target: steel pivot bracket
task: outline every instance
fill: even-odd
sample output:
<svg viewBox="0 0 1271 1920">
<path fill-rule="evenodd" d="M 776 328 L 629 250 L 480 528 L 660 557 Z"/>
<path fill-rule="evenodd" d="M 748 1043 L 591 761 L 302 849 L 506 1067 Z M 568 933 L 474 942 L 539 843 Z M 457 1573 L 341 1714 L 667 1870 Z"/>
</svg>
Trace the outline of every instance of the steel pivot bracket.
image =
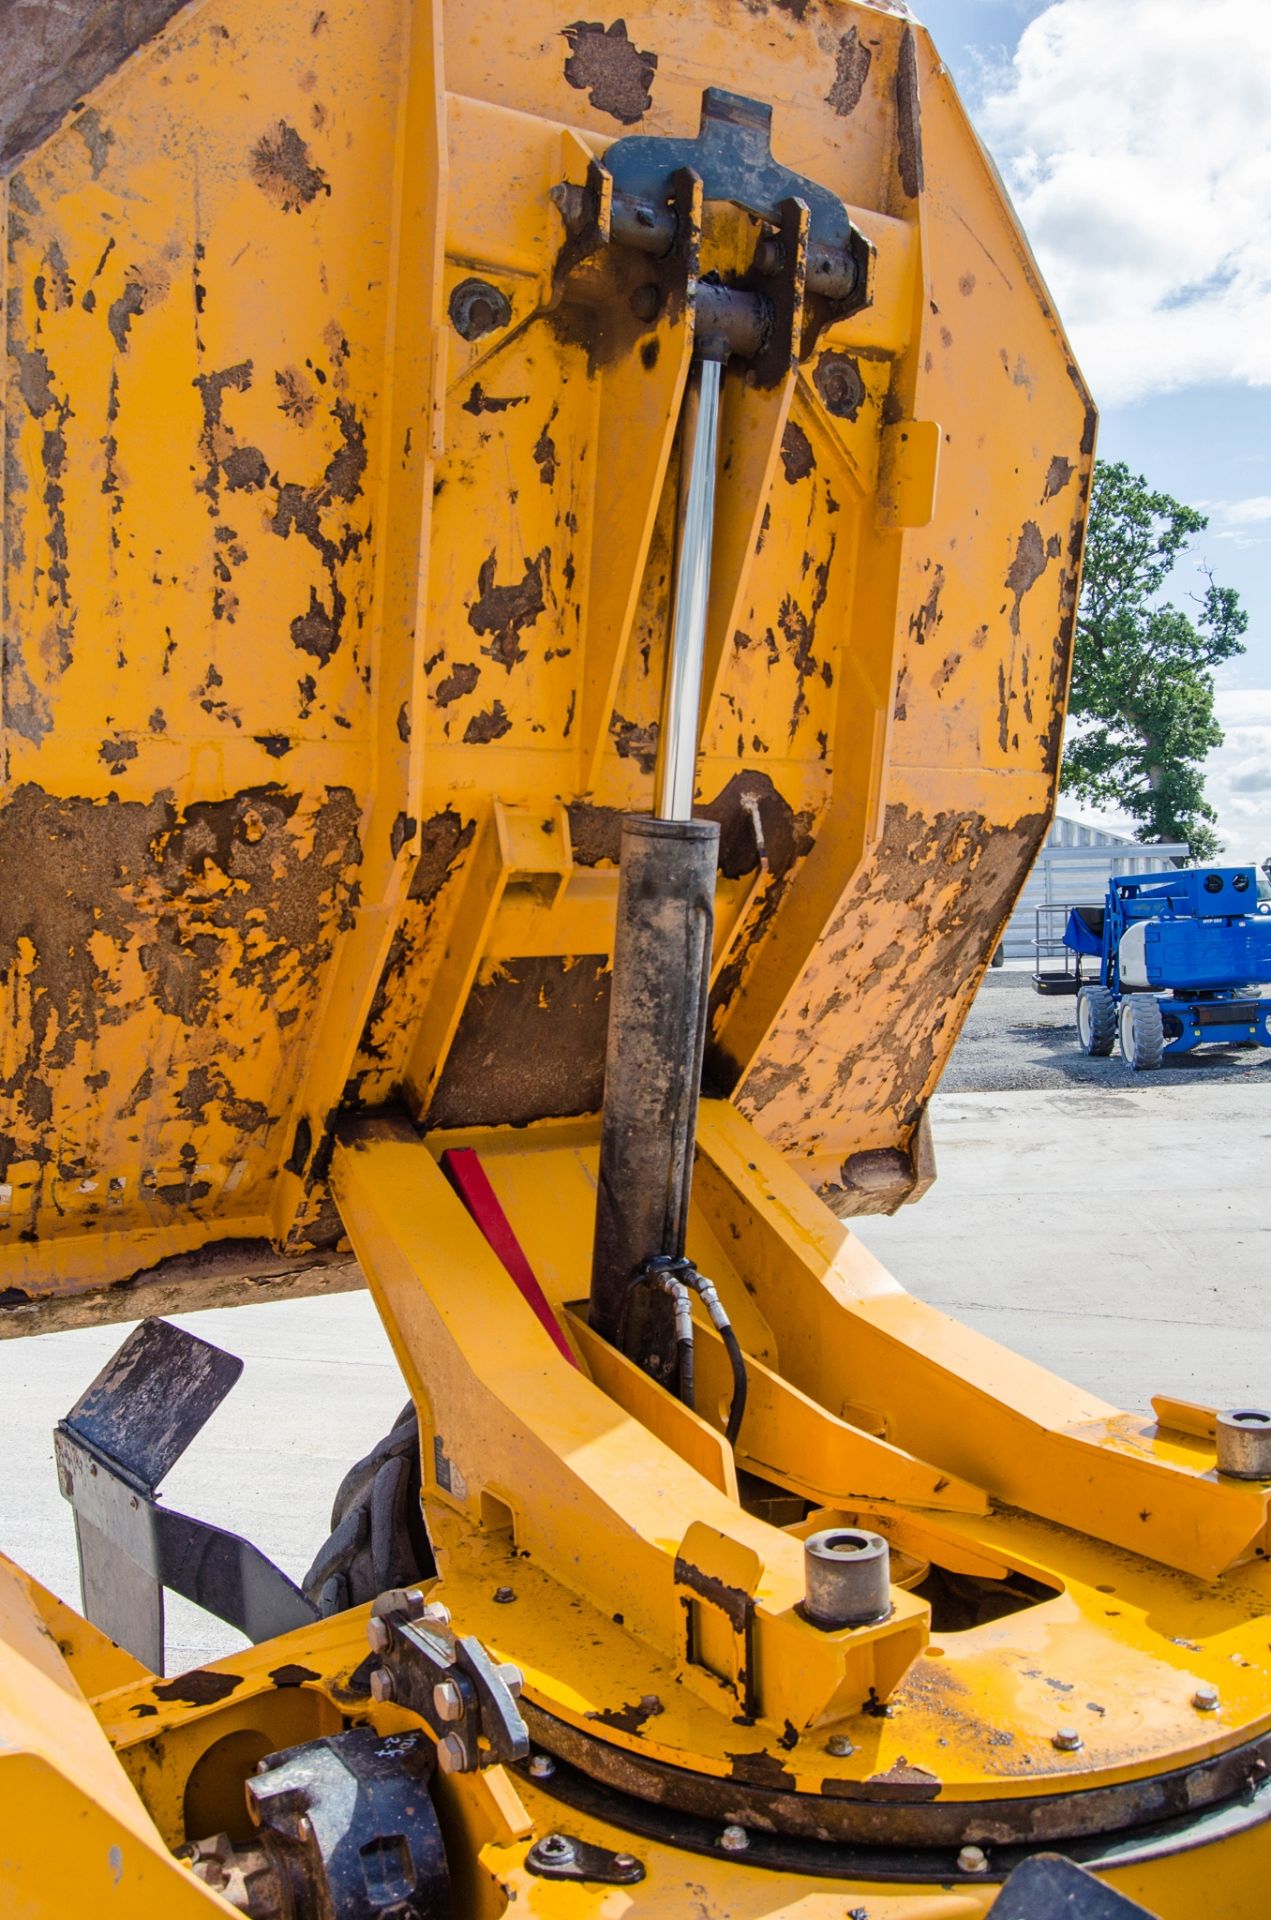
<svg viewBox="0 0 1271 1920">
<path fill-rule="evenodd" d="M 528 1730 L 517 1705 L 523 1678 L 514 1666 L 494 1662 L 476 1637 L 454 1634 L 446 1607 L 426 1602 L 420 1589 L 394 1589 L 378 1597 L 367 1627 L 369 1645 L 380 1657 L 380 1666 L 371 1676 L 371 1692 L 379 1700 L 391 1700 L 417 1714 L 438 1737 L 438 1760 L 443 1772 L 471 1772 L 494 1764 L 522 1762 L 531 1750 Z"/>
<path fill-rule="evenodd" d="M 793 361 L 806 359 L 825 327 L 860 310 L 871 301 L 875 250 L 832 191 L 776 162 L 770 148 L 772 108 L 763 102 L 708 87 L 703 94 L 699 134 L 691 139 L 640 135 L 619 140 L 588 167 L 586 184 L 560 185 L 552 191 L 569 236 L 556 263 L 554 303 L 564 299 L 598 306 L 629 303 L 637 320 L 650 328 L 668 300 L 686 301 L 696 309 L 696 329 L 712 356 L 745 362 L 756 385 L 776 385 Z M 697 277 L 702 207 L 709 202 L 731 204 L 761 223 L 749 269 L 726 284 L 714 275 Z M 597 274 L 599 260 L 615 254 L 638 267 Z"/>
<path fill-rule="evenodd" d="M 255 1643 L 313 1621 L 316 1610 L 276 1565 L 242 1537 L 159 1505 L 157 1487 L 239 1378 L 243 1361 L 161 1320 L 147 1320 L 136 1328 L 54 1431 L 59 1487 L 74 1509 L 83 1611 L 87 1618 L 156 1673 L 164 1672 L 164 1587 L 237 1628 Z"/>
</svg>

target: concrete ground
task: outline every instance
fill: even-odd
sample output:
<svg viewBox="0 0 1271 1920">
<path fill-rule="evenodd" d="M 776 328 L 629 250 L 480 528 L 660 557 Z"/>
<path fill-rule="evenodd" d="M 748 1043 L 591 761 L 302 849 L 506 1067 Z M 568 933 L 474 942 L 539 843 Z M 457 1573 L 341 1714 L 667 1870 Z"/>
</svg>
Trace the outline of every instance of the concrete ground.
<svg viewBox="0 0 1271 1920">
<path fill-rule="evenodd" d="M 1201 1055 L 1172 1074 L 1132 1075 L 1116 1061 L 1086 1062 L 1071 1037 L 1072 1004 L 1035 998 L 1024 974 L 990 974 L 932 1109 L 939 1179 L 923 1201 L 893 1217 L 859 1221 L 859 1235 L 913 1292 L 1119 1405 L 1139 1409 L 1161 1390 L 1221 1406 L 1271 1404 L 1271 1055 Z M 346 1467 L 391 1425 L 406 1390 L 366 1293 L 187 1316 L 182 1325 L 245 1358 L 244 1376 L 163 1486 L 169 1504 L 249 1535 L 299 1580 L 327 1530 L 331 1498 Z M 65 1598 L 78 1600 L 71 1514 L 56 1490 L 51 1430 L 127 1333 L 120 1325 L 0 1342 L 0 1548 Z M 174 1673 L 241 1644 L 231 1630 L 170 1599 L 167 1671 Z"/>
</svg>

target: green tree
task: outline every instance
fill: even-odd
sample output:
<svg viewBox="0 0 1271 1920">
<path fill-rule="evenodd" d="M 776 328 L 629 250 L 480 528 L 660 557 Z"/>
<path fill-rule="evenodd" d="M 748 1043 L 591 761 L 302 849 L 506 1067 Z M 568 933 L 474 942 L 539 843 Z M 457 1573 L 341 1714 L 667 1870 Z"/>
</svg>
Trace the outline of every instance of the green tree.
<svg viewBox="0 0 1271 1920">
<path fill-rule="evenodd" d="M 1214 811 L 1204 797 L 1203 759 L 1224 737 L 1216 719 L 1212 669 L 1241 652 L 1247 617 L 1235 590 L 1208 583 L 1193 618 L 1162 597 L 1166 581 L 1191 539 L 1208 525 L 1205 515 L 1150 487 L 1122 463 L 1099 462 L 1095 471 L 1078 618 L 1062 788 L 1094 804 L 1118 809 L 1134 819 L 1139 841 L 1186 841 L 1194 860 L 1212 859 L 1219 849 Z"/>
</svg>

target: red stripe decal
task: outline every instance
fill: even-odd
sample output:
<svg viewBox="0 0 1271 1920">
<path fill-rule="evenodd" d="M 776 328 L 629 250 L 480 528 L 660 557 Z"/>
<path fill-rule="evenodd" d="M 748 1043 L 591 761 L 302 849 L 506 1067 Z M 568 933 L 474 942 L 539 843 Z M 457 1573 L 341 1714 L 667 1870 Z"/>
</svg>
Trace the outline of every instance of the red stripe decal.
<svg viewBox="0 0 1271 1920">
<path fill-rule="evenodd" d="M 562 1355 L 574 1366 L 578 1365 L 549 1303 L 496 1196 L 475 1149 L 449 1149 L 442 1154 L 439 1165 L 486 1240 Z"/>
</svg>

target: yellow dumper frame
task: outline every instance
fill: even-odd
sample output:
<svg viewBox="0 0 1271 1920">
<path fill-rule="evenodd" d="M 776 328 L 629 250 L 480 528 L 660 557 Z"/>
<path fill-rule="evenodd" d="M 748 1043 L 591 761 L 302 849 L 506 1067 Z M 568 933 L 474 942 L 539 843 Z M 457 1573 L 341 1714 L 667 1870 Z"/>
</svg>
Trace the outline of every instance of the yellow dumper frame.
<svg viewBox="0 0 1271 1920">
<path fill-rule="evenodd" d="M 1250 1915 L 1268 1878 L 1267 1482 L 1218 1471 L 1214 1412 L 1158 1401 L 1151 1421 L 1097 1402 L 906 1295 L 852 1235 L 851 1218 L 918 1199 L 935 1174 L 925 1106 L 1051 816 L 1096 420 L 1037 271 L 925 31 L 891 0 L 675 0 L 589 23 L 549 3 L 197 0 L 137 23 L 136 44 L 76 41 L 8 115 L 0 1085 L 0 1331 L 11 1334 L 367 1282 L 411 1389 L 436 1575 L 326 1617 L 250 1547 L 161 1509 L 155 1490 L 218 1363 L 151 1332 L 177 1383 L 125 1446 L 132 1345 L 58 1434 L 97 1628 L 0 1561 L 0 1889 L 6 1914 L 441 1915 L 676 1913 L 954 1920 L 1068 1895 L 1085 1914 Z M 644 1348 L 600 1316 L 598 1210 L 628 1206 L 610 1176 L 631 820 L 682 824 L 707 863 L 679 1118 L 678 1224 L 637 1279 L 671 1301 L 697 1383 L 688 1393 L 650 1307 Z M 189 1675 L 162 1677 L 160 1585 L 207 1592 L 214 1559 L 224 1610 L 261 1644 Z M 890 1575 L 869 1617 L 819 1614 L 808 1571 L 823 1541 L 869 1541 Z"/>
</svg>

